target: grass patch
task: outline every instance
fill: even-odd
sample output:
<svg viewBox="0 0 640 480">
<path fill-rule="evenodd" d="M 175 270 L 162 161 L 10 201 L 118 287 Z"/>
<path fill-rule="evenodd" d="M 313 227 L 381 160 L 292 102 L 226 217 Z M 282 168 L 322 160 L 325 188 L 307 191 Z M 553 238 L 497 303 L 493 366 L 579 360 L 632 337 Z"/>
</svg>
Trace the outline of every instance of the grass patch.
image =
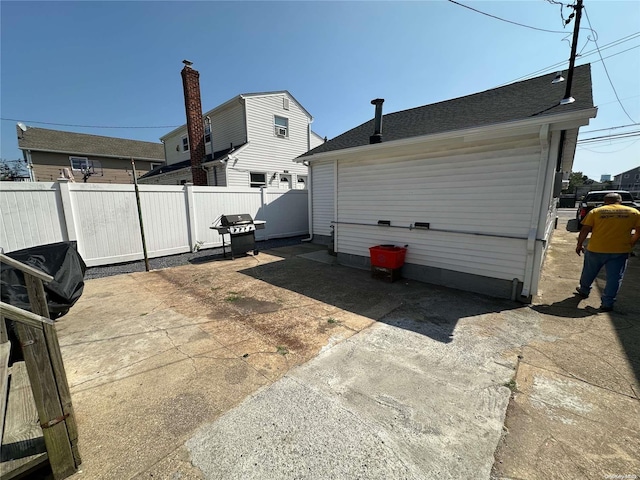
<svg viewBox="0 0 640 480">
<path fill-rule="evenodd" d="M 511 392 L 516 392 L 517 390 L 517 385 L 515 379 L 511 379 L 509 382 L 505 382 L 503 385 L 511 390 Z"/>
<path fill-rule="evenodd" d="M 289 352 L 287 348 L 283 346 L 277 346 L 277 353 L 284 356 L 288 354 Z"/>
<path fill-rule="evenodd" d="M 227 297 L 224 299 L 229 302 L 233 302 L 238 300 L 243 297 L 237 292 L 229 292 Z"/>
<path fill-rule="evenodd" d="M 332 317 L 331 317 L 326 321 L 330 324 L 335 324 L 339 323 L 339 321 Z"/>
<path fill-rule="evenodd" d="M 143 313 L 141 314 L 139 315 L 141 316 L 145 316 L 149 313 Z"/>
</svg>

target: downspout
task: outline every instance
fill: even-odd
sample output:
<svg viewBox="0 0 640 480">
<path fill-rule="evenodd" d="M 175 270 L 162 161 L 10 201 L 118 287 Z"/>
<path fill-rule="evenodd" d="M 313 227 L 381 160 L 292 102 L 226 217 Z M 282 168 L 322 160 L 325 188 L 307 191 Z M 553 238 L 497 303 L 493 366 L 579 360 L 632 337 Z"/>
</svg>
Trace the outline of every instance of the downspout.
<svg viewBox="0 0 640 480">
<path fill-rule="evenodd" d="M 521 297 L 528 297 L 532 294 L 531 290 L 534 274 L 535 251 L 538 226 L 545 186 L 545 180 L 549 159 L 549 146 L 550 128 L 548 123 L 541 127 L 539 137 L 541 149 L 540 159 L 536 185 L 536 190 L 527 238 L 527 253 Z"/>
<path fill-rule="evenodd" d="M 308 179 L 307 183 L 308 197 L 308 221 L 309 237 L 302 240 L 304 242 L 311 242 L 313 239 L 313 210 L 312 179 L 312 167 L 308 161 L 304 161 L 302 165 L 306 164 L 308 167 Z"/>
</svg>

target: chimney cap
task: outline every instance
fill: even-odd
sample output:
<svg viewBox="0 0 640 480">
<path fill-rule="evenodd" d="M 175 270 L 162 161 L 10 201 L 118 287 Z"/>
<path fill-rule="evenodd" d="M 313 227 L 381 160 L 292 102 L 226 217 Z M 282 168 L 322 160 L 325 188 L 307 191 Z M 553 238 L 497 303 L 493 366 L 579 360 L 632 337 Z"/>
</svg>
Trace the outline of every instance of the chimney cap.
<svg viewBox="0 0 640 480">
<path fill-rule="evenodd" d="M 380 98 L 377 98 L 371 101 L 372 106 L 373 105 L 382 105 L 384 103 L 384 99 Z"/>
<path fill-rule="evenodd" d="M 184 64 L 185 64 L 185 66 L 189 67 L 194 63 L 186 59 L 181 62 Z"/>
</svg>

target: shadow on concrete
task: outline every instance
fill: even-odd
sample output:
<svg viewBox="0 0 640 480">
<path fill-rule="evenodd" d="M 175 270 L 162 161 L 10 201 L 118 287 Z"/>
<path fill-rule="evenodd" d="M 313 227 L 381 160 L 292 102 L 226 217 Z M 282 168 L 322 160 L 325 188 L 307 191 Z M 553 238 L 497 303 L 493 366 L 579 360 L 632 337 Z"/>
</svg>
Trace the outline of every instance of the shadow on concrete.
<svg viewBox="0 0 640 480">
<path fill-rule="evenodd" d="M 624 350 L 630 365 L 634 372 L 636 379 L 640 384 L 640 305 L 638 292 L 640 292 L 640 258 L 637 254 L 638 250 L 636 246 L 636 256 L 630 258 L 628 264 L 623 283 L 617 298 L 614 312 L 609 314 L 611 323 L 615 329 L 618 339 Z"/>
<path fill-rule="evenodd" d="M 349 312 L 391 325 L 425 335 L 439 342 L 448 343 L 452 341 L 454 329 L 461 318 L 493 313 L 522 308 L 522 304 L 405 279 L 401 279 L 393 283 L 371 278 L 371 272 L 337 265 L 329 265 L 299 257 L 298 254 L 308 251 L 289 248 L 268 251 L 270 255 L 280 256 L 282 260 L 245 269 L 238 272 L 254 278 L 294 292 Z"/>
<path fill-rule="evenodd" d="M 550 315 L 567 318 L 582 318 L 592 316 L 597 313 L 597 310 L 589 307 L 582 309 L 579 308 L 579 303 L 583 300 L 579 295 L 575 294 L 572 296 L 557 302 L 550 304 L 531 305 L 531 309 L 538 312 L 546 315 Z"/>
</svg>

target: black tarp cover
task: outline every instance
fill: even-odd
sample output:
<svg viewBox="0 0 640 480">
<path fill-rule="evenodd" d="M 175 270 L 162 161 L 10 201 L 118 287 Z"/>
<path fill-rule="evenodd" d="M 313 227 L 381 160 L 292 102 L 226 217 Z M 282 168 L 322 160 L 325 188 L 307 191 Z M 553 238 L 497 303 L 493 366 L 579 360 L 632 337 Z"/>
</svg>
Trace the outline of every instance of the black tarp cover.
<svg viewBox="0 0 640 480">
<path fill-rule="evenodd" d="M 82 295 L 84 284 L 85 263 L 77 251 L 76 242 L 60 242 L 52 244 L 37 246 L 11 252 L 4 254 L 11 258 L 38 269 L 43 272 L 54 277 L 52 282 L 44 284 L 51 319 L 56 319 L 66 314 L 69 310 Z M 2 264 L 0 273 L 1 301 L 17 307 L 31 311 L 23 273 L 15 268 Z"/>
</svg>

